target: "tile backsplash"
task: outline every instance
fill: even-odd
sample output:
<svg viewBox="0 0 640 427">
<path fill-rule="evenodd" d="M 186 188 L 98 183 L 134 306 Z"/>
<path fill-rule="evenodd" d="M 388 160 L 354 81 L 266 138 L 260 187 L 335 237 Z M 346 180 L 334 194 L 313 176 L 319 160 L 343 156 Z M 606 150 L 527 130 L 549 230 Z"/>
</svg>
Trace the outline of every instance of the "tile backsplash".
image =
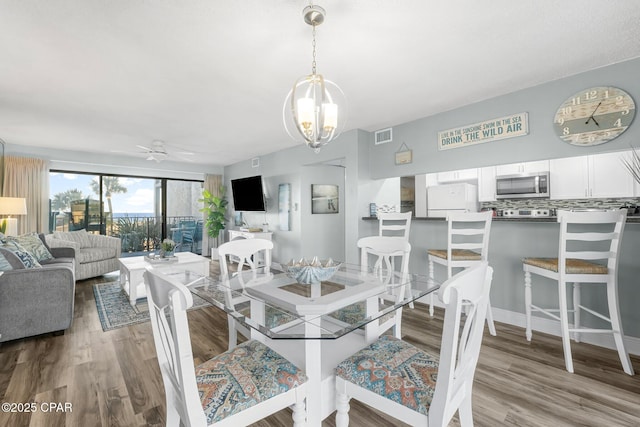
<svg viewBox="0 0 640 427">
<path fill-rule="evenodd" d="M 581 199 L 561 200 L 539 199 L 505 199 L 497 201 L 487 202 L 480 202 L 480 209 L 493 209 L 497 210 L 512 209 L 606 209 L 618 209 L 624 207 L 640 207 L 640 198 L 635 198 L 604 199 Z"/>
</svg>

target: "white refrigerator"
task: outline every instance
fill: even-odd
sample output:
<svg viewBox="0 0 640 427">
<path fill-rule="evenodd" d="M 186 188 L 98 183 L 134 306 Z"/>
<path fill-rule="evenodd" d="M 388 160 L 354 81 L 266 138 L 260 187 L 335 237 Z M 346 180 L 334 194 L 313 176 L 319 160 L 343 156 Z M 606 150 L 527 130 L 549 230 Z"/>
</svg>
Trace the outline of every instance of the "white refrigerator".
<svg viewBox="0 0 640 427">
<path fill-rule="evenodd" d="M 448 211 L 461 212 L 478 212 L 479 208 L 477 186 L 466 183 L 456 183 L 450 184 L 431 186 L 427 188 L 427 217 L 446 217 Z"/>
</svg>

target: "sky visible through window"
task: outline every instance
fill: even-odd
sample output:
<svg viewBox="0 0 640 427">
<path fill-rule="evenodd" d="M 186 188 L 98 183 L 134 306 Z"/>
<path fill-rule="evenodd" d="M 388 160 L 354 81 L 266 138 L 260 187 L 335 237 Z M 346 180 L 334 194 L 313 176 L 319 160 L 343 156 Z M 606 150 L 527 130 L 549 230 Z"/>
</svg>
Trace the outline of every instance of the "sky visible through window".
<svg viewBox="0 0 640 427">
<path fill-rule="evenodd" d="M 136 214 L 153 215 L 154 211 L 154 179 L 149 179 L 126 177 L 119 177 L 120 184 L 127 188 L 127 192 L 112 195 L 112 202 L 114 215 L 127 214 L 134 217 Z M 98 200 L 99 196 L 91 190 L 90 182 L 97 176 L 90 175 L 56 172 L 50 172 L 50 198 L 53 199 L 55 195 L 72 189 L 77 189 L 81 191 L 84 198 L 88 198 Z M 106 202 L 105 209 L 107 209 Z"/>
</svg>

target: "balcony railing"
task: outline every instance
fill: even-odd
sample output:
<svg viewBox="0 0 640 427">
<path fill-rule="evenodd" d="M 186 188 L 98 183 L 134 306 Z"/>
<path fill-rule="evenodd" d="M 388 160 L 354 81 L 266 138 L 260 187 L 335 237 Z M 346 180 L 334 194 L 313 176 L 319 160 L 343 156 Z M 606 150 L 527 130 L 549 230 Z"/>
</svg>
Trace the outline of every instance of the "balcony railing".
<svg viewBox="0 0 640 427">
<path fill-rule="evenodd" d="M 162 217 L 132 216 L 125 216 L 112 218 L 108 216 L 104 224 L 94 223 L 74 222 L 72 217 L 66 213 L 56 213 L 52 214 L 52 231 L 70 231 L 83 228 L 90 232 L 99 233 L 120 238 L 123 257 L 128 254 L 135 255 L 145 252 L 150 252 L 158 250 L 163 239 L 163 230 Z M 167 218 L 164 237 L 176 241 L 176 251 L 189 251 L 200 254 L 202 250 L 202 220 L 192 216 L 172 216 Z"/>
</svg>

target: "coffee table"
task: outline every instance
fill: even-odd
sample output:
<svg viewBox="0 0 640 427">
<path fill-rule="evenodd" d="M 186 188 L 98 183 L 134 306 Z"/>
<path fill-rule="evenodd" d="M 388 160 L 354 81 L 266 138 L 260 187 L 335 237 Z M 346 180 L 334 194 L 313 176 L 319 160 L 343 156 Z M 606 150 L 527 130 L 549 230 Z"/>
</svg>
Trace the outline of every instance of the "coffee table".
<svg viewBox="0 0 640 427">
<path fill-rule="evenodd" d="M 120 267 L 120 285 L 129 297 L 129 301 L 132 307 L 135 307 L 137 300 L 146 296 L 145 283 L 144 285 L 143 274 L 148 266 L 159 269 L 166 269 L 171 268 L 194 272 L 200 275 L 209 276 L 209 259 L 190 252 L 180 252 L 175 254 L 176 259 L 150 262 L 145 256 L 123 257 L 118 259 Z"/>
</svg>

